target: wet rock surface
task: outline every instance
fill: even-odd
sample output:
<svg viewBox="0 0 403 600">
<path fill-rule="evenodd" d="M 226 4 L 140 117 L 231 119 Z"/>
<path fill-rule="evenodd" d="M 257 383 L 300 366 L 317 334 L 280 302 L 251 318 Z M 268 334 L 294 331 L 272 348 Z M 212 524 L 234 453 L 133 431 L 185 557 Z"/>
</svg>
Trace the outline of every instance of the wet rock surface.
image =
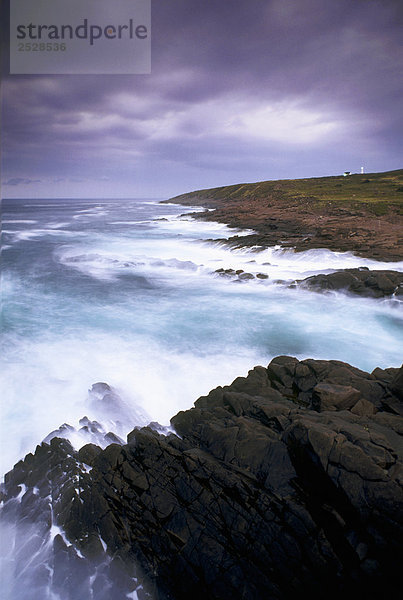
<svg viewBox="0 0 403 600">
<path fill-rule="evenodd" d="M 318 274 L 296 282 L 303 287 L 316 291 L 345 291 L 357 295 L 375 298 L 392 297 L 403 300 L 403 273 L 391 270 L 370 270 L 366 268 L 353 268 L 339 271 L 329 274 Z"/>
<path fill-rule="evenodd" d="M 402 520 L 402 431 L 403 368 L 376 369 L 371 375 L 340 361 L 302 360 L 282 355 L 274 359 L 267 368 L 257 366 L 247 375 L 198 399 L 192 409 L 177 414 L 171 421 L 177 434 L 161 435 L 155 427 L 134 428 L 124 445 L 112 444 L 103 450 L 91 443 L 76 452 L 66 439 L 53 439 L 37 448 L 6 475 L 2 491 L 2 521 L 38 525 L 43 539 L 56 525 L 64 534 L 53 537 L 52 556 L 53 577 L 64 590 L 64 598 L 81 598 L 86 581 L 98 586 L 93 598 L 124 598 L 137 587 L 138 598 L 175 599 L 289 599 L 302 592 L 313 598 L 364 598 L 397 597 L 400 587 Z"/>
</svg>

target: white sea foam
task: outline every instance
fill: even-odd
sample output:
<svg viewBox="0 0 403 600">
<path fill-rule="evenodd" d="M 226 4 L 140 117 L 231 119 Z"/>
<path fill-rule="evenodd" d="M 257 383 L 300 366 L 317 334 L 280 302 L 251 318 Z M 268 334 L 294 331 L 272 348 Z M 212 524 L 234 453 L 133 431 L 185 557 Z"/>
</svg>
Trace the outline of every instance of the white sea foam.
<svg viewBox="0 0 403 600">
<path fill-rule="evenodd" d="M 91 252 L 83 254 L 75 254 L 76 248 L 62 248 L 58 253 L 58 260 L 63 264 L 71 268 L 76 269 L 89 276 L 103 280 L 111 280 L 116 279 L 123 274 L 131 273 L 144 276 L 151 279 L 157 277 L 160 279 L 164 277 L 170 279 L 172 276 L 172 271 L 178 271 L 185 275 L 190 272 L 196 272 L 203 267 L 189 260 L 182 260 L 175 258 L 160 258 L 156 256 L 148 256 L 144 254 L 139 255 L 135 254 L 112 252 L 102 249 L 97 253 Z"/>
<path fill-rule="evenodd" d="M 100 217 L 105 216 L 109 213 L 105 212 L 88 212 L 84 214 L 79 214 L 73 215 L 73 219 L 77 219 L 75 220 L 81 219 L 85 219 L 89 220 L 93 218 L 94 217 Z"/>
<path fill-rule="evenodd" d="M 125 221 L 113 221 L 108 223 L 108 225 L 126 225 L 124 226 L 130 225 L 147 224 L 152 222 L 153 221 L 138 220 L 132 221 L 129 220 Z"/>
<path fill-rule="evenodd" d="M 403 262 L 387 263 L 359 257 L 347 252 L 334 252 L 323 249 L 314 250 L 298 253 L 288 250 L 270 248 L 259 253 L 247 248 L 231 250 L 227 245 L 197 241 L 192 236 L 188 238 L 168 238 L 158 240 L 158 247 L 152 237 L 140 239 L 105 237 L 100 236 L 95 242 L 87 245 L 83 254 L 83 245 L 63 247 L 58 250 L 58 260 L 93 276 L 111 279 L 119 275 L 120 269 L 131 269 L 135 271 L 175 266 L 180 267 L 184 264 L 196 265 L 200 273 L 212 273 L 220 268 L 225 269 L 244 270 L 255 275 L 259 273 L 267 275 L 272 280 L 290 280 L 299 279 L 320 273 L 329 273 L 339 269 L 365 267 L 375 270 L 388 269 L 403 271 Z M 165 228 L 158 224 L 159 230 Z"/>
<path fill-rule="evenodd" d="M 20 219 L 3 219 L 2 222 L 4 224 L 36 224 L 37 222 L 36 220 Z"/>
<path fill-rule="evenodd" d="M 229 226 L 223 224 L 214 222 L 210 223 L 196 221 L 190 218 L 183 218 L 179 219 L 172 219 L 164 221 L 160 220 L 155 220 L 151 223 L 162 231 L 166 230 L 177 235 L 180 234 L 184 236 L 202 239 L 223 239 L 234 236 L 242 237 L 254 233 L 254 230 L 243 230 L 227 227 Z"/>
<path fill-rule="evenodd" d="M 47 224 L 47 228 L 53 230 L 60 229 L 66 227 L 67 227 L 71 224 L 67 222 L 57 222 L 55 223 L 49 223 Z"/>
<path fill-rule="evenodd" d="M 24 230 L 14 231 L 16 230 L 3 230 L 3 233 L 6 233 L 13 237 L 12 241 L 15 242 L 25 241 L 46 236 L 59 237 L 59 236 L 68 237 L 85 237 L 85 232 L 80 232 L 63 229 L 58 229 L 58 228 L 49 226 L 49 228 L 43 228 Z"/>
<path fill-rule="evenodd" d="M 44 339 L 25 344 L 2 373 L 1 378 L 3 389 L 7 389 L 8 402 L 2 409 L 2 423 L 7 429 L 7 436 L 1 438 L 1 473 L 8 471 L 18 459 L 34 449 L 36 444 L 64 422 L 75 424 L 85 415 L 94 420 L 105 421 L 103 410 L 87 403 L 87 391 L 96 381 L 105 381 L 114 386 L 125 401 L 135 410 L 141 409 L 153 421 L 166 425 L 173 414 L 192 405 L 197 396 L 208 391 L 220 383 L 225 384 L 229 380 L 221 378 L 224 371 L 227 378 L 233 378 L 245 369 L 245 364 L 253 364 L 258 358 L 250 351 L 237 356 L 226 357 L 216 354 L 199 359 L 191 352 L 174 351 L 155 342 L 150 338 L 136 337 L 126 341 L 118 334 L 92 334 L 82 331 L 79 337 Z M 135 425 L 144 425 L 146 418 L 138 422 L 127 423 L 126 435 Z M 76 439 L 78 447 L 89 440 Z"/>
</svg>

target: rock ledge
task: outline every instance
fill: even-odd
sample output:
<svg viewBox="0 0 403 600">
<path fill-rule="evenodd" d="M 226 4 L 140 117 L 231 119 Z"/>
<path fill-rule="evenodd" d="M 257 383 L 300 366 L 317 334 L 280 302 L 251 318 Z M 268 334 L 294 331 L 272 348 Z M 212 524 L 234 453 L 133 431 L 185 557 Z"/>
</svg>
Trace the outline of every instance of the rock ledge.
<svg viewBox="0 0 403 600">
<path fill-rule="evenodd" d="M 171 421 L 178 435 L 163 436 L 150 427 L 133 429 L 125 445 L 111 444 L 104 451 L 91 443 L 76 453 L 67 440 L 56 439 L 39 447 L 6 475 L 2 493 L 2 521 L 36 523 L 44 536 L 55 523 L 64 534 L 55 536 L 51 550 L 54 590 L 63 590 L 64 598 L 83 598 L 84 583 L 90 581 L 98 590 L 94 598 L 122 599 L 137 586 L 138 597 L 165 600 L 290 599 L 302 591 L 312 598 L 362 598 L 393 597 L 399 593 L 402 558 L 402 498 L 403 369 L 375 369 L 371 375 L 340 361 L 302 360 L 280 355 L 266 367 L 256 367 L 247 375 L 198 399 L 192 409 L 177 414 Z M 34 598 L 48 582 L 44 572 L 29 583 Z"/>
</svg>

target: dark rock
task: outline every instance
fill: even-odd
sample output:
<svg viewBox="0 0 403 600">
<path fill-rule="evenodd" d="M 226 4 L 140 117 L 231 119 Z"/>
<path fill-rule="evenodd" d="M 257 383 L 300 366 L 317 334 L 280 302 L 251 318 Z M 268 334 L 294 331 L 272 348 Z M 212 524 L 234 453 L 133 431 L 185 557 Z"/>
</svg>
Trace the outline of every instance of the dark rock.
<svg viewBox="0 0 403 600">
<path fill-rule="evenodd" d="M 403 366 L 402 366 L 395 375 L 389 385 L 389 389 L 401 400 L 403 401 Z"/>
<path fill-rule="evenodd" d="M 403 287 L 403 273 L 390 270 L 371 271 L 361 266 L 360 268 L 348 269 L 325 275 L 323 274 L 315 275 L 296 282 L 301 286 L 316 291 L 345 291 L 357 295 L 375 298 L 391 297 L 393 296 L 397 297 L 401 295 Z"/>
<path fill-rule="evenodd" d="M 251 280 L 256 278 L 259 279 L 267 279 L 270 277 L 264 273 L 258 273 L 255 275 L 249 272 L 245 272 L 241 269 L 236 270 L 230 269 L 219 268 L 214 272 L 222 277 L 228 278 L 232 278 L 235 282 Z M 257 261 L 247 261 L 254 264 Z"/>
<path fill-rule="evenodd" d="M 157 425 L 135 429 L 129 434 L 127 445 L 111 444 L 104 450 L 89 444 L 76 453 L 66 440 L 55 439 L 41 446 L 6 475 L 2 492 L 4 520 L 34 524 L 45 532 L 56 525 L 65 533 L 53 538 L 54 593 L 62 589 L 72 597 L 123 598 L 140 583 L 144 586 L 140 596 L 163 600 L 291 599 L 302 591 L 314 600 L 326 599 L 395 597 L 400 593 L 400 567 L 402 559 L 403 421 L 396 411 L 402 403 L 402 369 L 375 369 L 372 375 L 339 361 L 298 360 L 287 355 L 275 358 L 267 368 L 256 367 L 247 375 L 198 399 L 192 409 L 178 413 L 171 421 L 177 434 L 160 435 Z M 39 564 L 35 570 L 38 585 L 50 584 Z M 36 597 L 43 597 L 43 588 L 36 589 Z"/>
<path fill-rule="evenodd" d="M 80 423 L 81 427 L 80 431 L 84 430 L 94 434 L 102 434 L 103 430 L 102 425 L 98 422 L 94 420 L 92 420 L 92 421 L 85 416 L 79 420 L 79 425 Z"/>
<path fill-rule="evenodd" d="M 124 440 L 112 432 L 107 432 L 109 433 L 105 434 L 104 439 L 107 445 L 114 443 L 121 444 L 125 443 L 124 442 Z"/>
<path fill-rule="evenodd" d="M 236 275 L 234 269 L 229 268 L 229 269 L 220 268 L 215 271 L 215 273 L 219 274 L 222 277 L 229 278 Z"/>
<path fill-rule="evenodd" d="M 100 447 L 90 443 L 91 444 L 87 444 L 80 449 L 78 453 L 78 457 L 81 462 L 86 464 L 92 466 L 96 457 L 99 455 L 102 450 Z"/>
<path fill-rule="evenodd" d="M 361 396 L 361 393 L 353 387 L 326 383 L 319 383 L 313 388 L 312 397 L 312 407 L 320 412 L 324 410 L 349 410 L 353 408 Z"/>
</svg>

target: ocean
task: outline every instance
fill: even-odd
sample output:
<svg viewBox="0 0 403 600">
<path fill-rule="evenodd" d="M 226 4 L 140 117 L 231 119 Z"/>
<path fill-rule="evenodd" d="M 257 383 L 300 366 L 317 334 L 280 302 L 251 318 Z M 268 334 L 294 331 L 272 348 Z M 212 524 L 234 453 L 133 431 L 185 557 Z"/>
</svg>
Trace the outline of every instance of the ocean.
<svg viewBox="0 0 403 600">
<path fill-rule="evenodd" d="M 381 367 L 400 367 L 403 336 L 403 314 L 401 303 L 335 294 L 321 294 L 288 287 L 293 280 L 346 267 L 388 268 L 403 271 L 403 263 L 383 263 L 322 249 L 300 253 L 274 248 L 258 252 L 254 249 L 231 250 L 221 239 L 246 232 L 232 230 L 224 225 L 194 219 L 188 214 L 198 209 L 144 199 L 116 199 L 26 200 L 3 200 L 2 215 L 2 235 L 1 466 L 2 475 L 63 422 L 75 427 L 84 415 L 103 423 L 111 417 L 88 400 L 88 391 L 95 382 L 106 382 L 115 389 L 131 411 L 123 436 L 135 426 L 155 421 L 167 427 L 171 416 L 192 406 L 194 401 L 218 385 L 226 385 L 258 364 L 267 365 L 274 356 L 285 354 L 303 358 L 338 359 L 368 371 Z M 230 268 L 269 277 L 239 282 L 215 271 Z"/>
</svg>

